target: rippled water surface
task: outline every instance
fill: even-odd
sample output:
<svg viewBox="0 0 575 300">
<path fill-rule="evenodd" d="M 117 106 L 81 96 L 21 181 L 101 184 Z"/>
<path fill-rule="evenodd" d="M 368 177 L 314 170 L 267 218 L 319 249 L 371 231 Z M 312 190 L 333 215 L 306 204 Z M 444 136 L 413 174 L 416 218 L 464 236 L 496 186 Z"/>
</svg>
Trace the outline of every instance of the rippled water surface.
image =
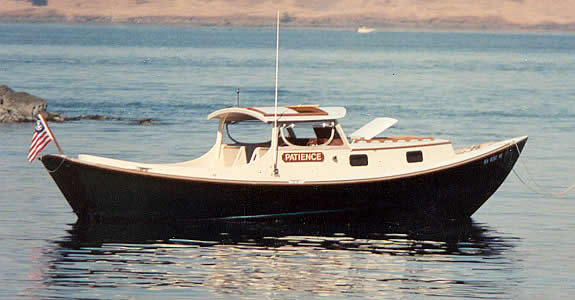
<svg viewBox="0 0 575 300">
<path fill-rule="evenodd" d="M 75 224 L 76 217 L 47 173 L 38 163 L 29 164 L 26 160 L 33 124 L 0 125 L 0 298 L 158 298 L 173 297 L 262 299 L 327 298 L 417 298 L 425 296 L 472 298 L 569 298 L 575 291 L 574 193 L 560 197 L 542 196 L 527 190 L 513 174 L 468 223 L 441 224 L 433 220 L 374 220 L 360 224 L 337 224 L 332 220 L 301 223 L 196 223 L 161 225 L 139 224 Z M 559 190 L 575 182 L 575 34 L 522 34 L 384 32 L 360 36 L 354 32 L 287 29 L 281 32 L 280 73 L 280 104 L 316 103 L 325 106 L 346 106 L 349 114 L 341 121 L 348 134 L 375 116 L 387 116 L 399 119 L 393 135 L 429 135 L 452 140 L 455 147 L 526 135 L 530 137 L 516 170 L 533 188 L 532 177 L 544 189 Z M 94 114 L 131 119 L 156 118 L 149 127 L 127 121 L 74 121 L 50 125 L 65 152 L 70 156 L 86 153 L 139 161 L 174 162 L 193 158 L 208 150 L 215 138 L 216 122 L 206 120 L 207 113 L 236 103 L 236 88 L 240 88 L 241 105 L 272 105 L 274 89 L 275 32 L 273 28 L 210 28 L 0 24 L 0 83 L 47 99 L 49 109 L 72 116 Z M 57 152 L 51 143 L 44 152 Z"/>
</svg>

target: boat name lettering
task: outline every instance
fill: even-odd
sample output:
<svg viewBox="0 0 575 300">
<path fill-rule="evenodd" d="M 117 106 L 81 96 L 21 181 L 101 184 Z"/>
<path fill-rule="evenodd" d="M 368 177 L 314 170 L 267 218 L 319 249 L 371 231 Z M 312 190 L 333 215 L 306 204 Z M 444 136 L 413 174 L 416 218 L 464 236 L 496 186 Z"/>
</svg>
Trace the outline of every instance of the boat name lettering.
<svg viewBox="0 0 575 300">
<path fill-rule="evenodd" d="M 321 152 L 304 152 L 302 153 L 284 153 L 282 156 L 283 161 L 286 162 L 320 162 L 324 160 L 324 154 Z"/>
</svg>

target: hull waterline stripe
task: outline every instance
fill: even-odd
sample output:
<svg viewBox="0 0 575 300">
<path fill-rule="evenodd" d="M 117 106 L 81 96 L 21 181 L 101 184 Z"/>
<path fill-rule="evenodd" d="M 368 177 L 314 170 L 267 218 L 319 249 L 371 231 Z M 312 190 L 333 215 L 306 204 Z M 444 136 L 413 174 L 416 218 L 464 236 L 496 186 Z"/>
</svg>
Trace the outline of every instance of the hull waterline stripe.
<svg viewBox="0 0 575 300">
<path fill-rule="evenodd" d="M 211 218 L 214 219 L 223 220 L 246 219 L 266 218 L 273 217 L 296 216 L 306 215 L 313 214 L 322 214 L 342 212 L 351 211 L 355 209 L 336 209 L 335 210 L 331 210 L 309 211 L 289 213 L 269 214 L 254 215 L 242 216 L 236 216 L 216 218 Z"/>
</svg>

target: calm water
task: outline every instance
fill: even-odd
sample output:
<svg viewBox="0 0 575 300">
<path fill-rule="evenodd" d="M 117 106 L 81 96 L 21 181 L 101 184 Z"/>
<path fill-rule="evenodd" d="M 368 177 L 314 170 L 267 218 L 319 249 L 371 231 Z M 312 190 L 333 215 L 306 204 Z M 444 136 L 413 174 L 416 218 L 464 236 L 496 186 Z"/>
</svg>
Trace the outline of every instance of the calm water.
<svg viewBox="0 0 575 300">
<path fill-rule="evenodd" d="M 527 190 L 513 174 L 467 224 L 417 226 L 384 222 L 378 225 L 184 224 L 168 226 L 120 225 L 80 226 L 54 183 L 39 163 L 29 164 L 26 160 L 33 124 L 0 125 L 0 298 L 151 298 L 168 297 L 286 299 L 319 297 L 332 298 L 418 298 L 422 296 L 477 298 L 568 298 L 575 290 L 575 194 L 559 197 L 540 196 Z M 363 35 L 342 31 L 286 30 L 281 33 L 280 104 L 314 103 L 348 107 L 348 114 L 342 123 L 349 133 L 376 116 L 388 116 L 400 119 L 395 135 L 429 135 L 450 139 L 457 147 L 529 134 L 530 138 L 516 171 L 527 179 L 529 173 L 544 188 L 558 190 L 575 182 L 575 34 L 508 34 L 385 32 Z M 51 125 L 66 154 L 87 153 L 141 161 L 172 162 L 190 159 L 210 149 L 217 123 L 205 120 L 207 113 L 236 103 L 235 89 L 239 87 L 242 105 L 269 105 L 273 104 L 275 29 L 258 29 L 44 25 L 0 25 L 0 83 L 47 99 L 50 110 L 72 115 L 97 114 L 128 118 L 155 118 L 159 121 L 148 127 L 125 121 L 79 121 Z M 52 144 L 44 152 L 57 152 Z"/>
</svg>

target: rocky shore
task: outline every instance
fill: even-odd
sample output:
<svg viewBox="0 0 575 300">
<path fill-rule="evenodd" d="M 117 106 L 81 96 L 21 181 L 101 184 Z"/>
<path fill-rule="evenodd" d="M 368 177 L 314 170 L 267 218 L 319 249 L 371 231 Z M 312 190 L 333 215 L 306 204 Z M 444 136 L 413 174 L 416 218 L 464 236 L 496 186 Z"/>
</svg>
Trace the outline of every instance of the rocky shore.
<svg viewBox="0 0 575 300">
<path fill-rule="evenodd" d="M 48 121 L 57 122 L 84 120 L 105 120 L 128 121 L 141 125 L 149 125 L 156 121 L 154 118 L 139 119 L 131 119 L 98 115 L 93 115 L 69 116 L 55 112 L 51 112 L 47 111 L 48 102 L 43 99 L 25 92 L 17 92 L 5 85 L 0 85 L 0 123 L 11 123 L 36 122 L 36 114 L 42 114 Z"/>
</svg>

